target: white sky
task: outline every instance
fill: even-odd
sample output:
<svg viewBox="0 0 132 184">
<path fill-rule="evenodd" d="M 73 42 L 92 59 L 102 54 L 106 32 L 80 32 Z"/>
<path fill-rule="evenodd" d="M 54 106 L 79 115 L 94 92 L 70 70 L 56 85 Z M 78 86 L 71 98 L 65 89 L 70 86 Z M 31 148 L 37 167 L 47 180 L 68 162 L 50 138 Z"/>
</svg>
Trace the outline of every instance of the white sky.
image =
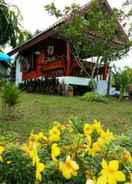
<svg viewBox="0 0 132 184">
<path fill-rule="evenodd" d="M 49 1 L 45 0 L 7 0 L 8 2 L 12 4 L 17 5 L 21 12 L 23 16 L 23 24 L 25 28 L 33 33 L 35 30 L 40 29 L 38 30 L 43 30 L 54 23 L 55 22 L 55 18 L 52 17 L 47 14 L 47 12 L 45 12 L 43 6 L 49 3 L 54 1 L 57 6 L 57 7 L 62 8 L 66 5 L 68 5 L 74 2 L 83 5 L 89 1 L 90 0 L 47 0 Z M 128 57 L 126 57 L 118 62 L 117 62 L 119 67 L 123 67 L 126 65 L 132 67 L 132 53 L 130 53 Z M 108 0 L 108 1 L 111 6 L 111 7 L 115 7 L 120 8 L 124 0 Z"/>
</svg>

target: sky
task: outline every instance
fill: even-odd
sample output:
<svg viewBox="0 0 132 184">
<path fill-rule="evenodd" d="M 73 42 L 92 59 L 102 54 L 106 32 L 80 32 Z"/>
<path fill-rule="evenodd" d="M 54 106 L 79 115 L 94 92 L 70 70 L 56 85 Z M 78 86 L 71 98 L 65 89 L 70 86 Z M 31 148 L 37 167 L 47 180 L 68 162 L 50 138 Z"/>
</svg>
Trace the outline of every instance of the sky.
<svg viewBox="0 0 132 184">
<path fill-rule="evenodd" d="M 82 5 L 86 4 L 89 0 L 47 0 L 49 1 L 45 0 L 7 0 L 8 3 L 12 4 L 17 5 L 20 10 L 23 17 L 23 26 L 28 30 L 33 33 L 38 29 L 38 30 L 42 30 L 42 31 L 47 28 L 51 25 L 57 20 L 44 11 L 44 5 L 48 4 L 51 2 L 55 2 L 55 3 L 57 7 L 62 9 L 65 5 L 69 5 L 74 2 L 79 4 Z M 128 66 L 132 67 L 132 54 L 130 51 L 129 56 L 128 56 L 124 58 L 117 62 L 116 63 L 117 66 L 122 68 L 127 65 Z M 121 8 L 122 3 L 123 5 L 124 0 L 108 0 L 108 1 L 112 8 L 114 7 Z"/>
</svg>

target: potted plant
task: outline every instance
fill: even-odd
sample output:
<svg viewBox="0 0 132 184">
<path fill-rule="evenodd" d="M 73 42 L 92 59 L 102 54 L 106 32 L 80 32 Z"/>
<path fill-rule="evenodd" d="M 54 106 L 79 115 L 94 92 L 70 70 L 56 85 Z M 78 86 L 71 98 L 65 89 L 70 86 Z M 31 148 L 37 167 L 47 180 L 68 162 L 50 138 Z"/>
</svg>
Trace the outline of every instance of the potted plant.
<svg viewBox="0 0 132 184">
<path fill-rule="evenodd" d="M 67 95 L 70 96 L 74 96 L 74 90 L 73 86 L 69 85 L 68 88 L 68 90 Z"/>
</svg>

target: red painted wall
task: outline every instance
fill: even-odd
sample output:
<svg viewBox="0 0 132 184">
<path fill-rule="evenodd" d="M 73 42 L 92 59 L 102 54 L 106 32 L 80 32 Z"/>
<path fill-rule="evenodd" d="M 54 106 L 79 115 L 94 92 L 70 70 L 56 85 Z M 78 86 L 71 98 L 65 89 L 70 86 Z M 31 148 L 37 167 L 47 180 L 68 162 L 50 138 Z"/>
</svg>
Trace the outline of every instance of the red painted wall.
<svg viewBox="0 0 132 184">
<path fill-rule="evenodd" d="M 44 54 L 42 54 L 35 57 L 37 58 L 36 61 L 36 69 L 32 71 L 27 72 L 23 72 L 22 75 L 23 80 L 29 80 L 31 79 L 41 77 L 39 76 L 52 77 L 63 76 L 65 73 L 65 61 L 63 60 L 54 61 L 50 62 L 46 62 L 45 57 L 44 59 Z"/>
<path fill-rule="evenodd" d="M 40 50 L 41 51 L 37 52 L 34 58 L 35 62 L 35 66 L 34 70 L 30 71 L 29 70 L 25 71 L 22 72 L 22 79 L 25 80 L 29 80 L 41 77 L 41 76 L 48 77 L 70 76 L 80 76 L 80 71 L 81 69 L 78 63 L 77 62 L 73 62 L 72 57 L 72 55 L 70 45 L 68 42 L 65 42 L 61 40 L 55 40 L 50 38 L 37 47 L 36 45 L 36 50 Z M 32 57 L 33 50 L 35 50 L 35 48 L 32 48 L 32 50 L 30 50 L 23 52 L 23 56 L 24 54 L 27 58 L 30 64 Z M 103 79 L 106 80 L 108 75 L 108 68 L 105 64 L 104 67 L 102 69 Z M 53 44 L 54 46 L 53 59 L 52 56 L 51 54 L 49 58 L 49 56 L 47 50 L 48 50 L 48 46 L 52 46 Z M 84 74 L 83 74 L 84 76 L 86 75 Z M 47 60 L 49 59 L 50 61 Z"/>
<path fill-rule="evenodd" d="M 49 77 L 53 77 L 65 75 L 66 65 L 66 44 L 64 40 L 58 40 L 51 38 L 48 39 L 44 41 L 46 42 L 42 42 L 41 45 L 37 46 L 36 49 L 36 50 L 40 50 L 40 54 L 39 52 L 38 55 L 35 56 L 35 66 L 36 66 L 34 70 L 32 71 L 26 71 L 22 73 L 22 76 L 23 80 L 29 80 L 35 78 L 37 78 L 41 76 Z M 48 46 L 50 46 L 53 45 L 54 47 L 53 58 L 55 55 L 55 60 L 51 61 L 48 61 L 49 58 L 48 53 Z M 28 61 L 31 57 L 32 51 L 34 49 L 35 51 L 35 48 L 32 48 L 32 50 L 29 50 L 27 53 L 27 55 Z M 52 54 L 50 57 L 52 58 Z M 25 52 L 22 53 L 25 54 Z"/>
<path fill-rule="evenodd" d="M 41 75 L 42 77 L 41 67 L 43 66 L 44 62 L 44 54 L 41 53 L 40 55 L 36 55 L 35 60 L 35 67 L 36 65 L 35 70 L 31 71 L 22 72 L 22 78 L 23 80 L 27 80 L 40 77 Z"/>
</svg>

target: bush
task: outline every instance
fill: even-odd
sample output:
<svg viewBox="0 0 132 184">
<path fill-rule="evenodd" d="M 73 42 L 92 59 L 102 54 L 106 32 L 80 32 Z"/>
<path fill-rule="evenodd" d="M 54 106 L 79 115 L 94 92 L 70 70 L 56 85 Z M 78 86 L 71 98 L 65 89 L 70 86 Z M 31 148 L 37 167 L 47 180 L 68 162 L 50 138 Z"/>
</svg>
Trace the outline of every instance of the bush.
<svg viewBox="0 0 132 184">
<path fill-rule="evenodd" d="M 97 87 L 97 84 L 95 80 L 93 79 L 92 78 L 89 82 L 88 87 L 89 92 L 90 91 L 94 91 Z"/>
<path fill-rule="evenodd" d="M 83 101 L 84 100 L 90 102 L 100 102 L 107 103 L 108 101 L 109 100 L 105 97 L 100 95 L 100 94 L 93 92 L 88 92 L 86 93 L 82 96 Z"/>
<path fill-rule="evenodd" d="M 114 87 L 118 90 L 120 90 L 120 98 L 121 100 L 127 91 L 131 96 L 132 94 L 131 90 L 132 91 L 131 85 L 132 87 L 132 69 L 127 67 L 122 71 L 120 71 L 113 74 L 113 81 L 112 79 L 113 87 Z"/>
<path fill-rule="evenodd" d="M 16 143 L 19 138 L 19 136 L 16 132 L 9 130 L 11 131 L 4 130 L 6 131 L 0 130 L 0 141 L 1 145 L 3 143 Z"/>
<path fill-rule="evenodd" d="M 67 124 L 61 124 L 57 122 L 54 122 L 54 126 L 46 133 L 41 132 L 37 133 L 32 133 L 26 143 L 22 145 L 18 143 L 15 145 L 2 143 L 0 146 L 0 183 L 11 184 L 34 184 L 38 183 L 57 184 L 101 184 L 109 184 L 113 183 L 120 184 L 132 184 L 132 155 L 131 157 L 132 149 L 132 139 L 126 136 L 121 136 L 113 135 L 113 133 L 108 130 L 104 130 L 100 123 L 96 119 L 92 124 L 87 123 L 83 124 L 77 119 L 74 119 L 74 121 L 70 120 Z"/>
<path fill-rule="evenodd" d="M 3 111 L 5 112 L 9 112 L 14 109 L 14 108 L 19 101 L 20 92 L 18 88 L 13 84 L 8 82 L 6 82 L 3 87 L 2 90 L 2 97 L 1 95 L 2 99 Z"/>
</svg>

